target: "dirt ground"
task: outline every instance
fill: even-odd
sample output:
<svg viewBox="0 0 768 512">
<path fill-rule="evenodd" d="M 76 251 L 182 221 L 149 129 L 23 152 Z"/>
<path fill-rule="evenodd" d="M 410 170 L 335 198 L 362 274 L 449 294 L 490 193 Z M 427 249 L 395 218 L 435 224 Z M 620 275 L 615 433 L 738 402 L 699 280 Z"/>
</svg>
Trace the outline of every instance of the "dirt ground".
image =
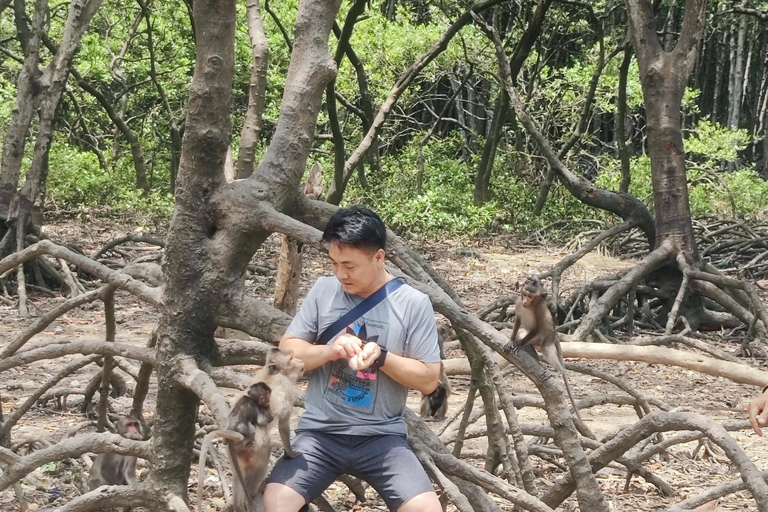
<svg viewBox="0 0 768 512">
<path fill-rule="evenodd" d="M 497 239 L 483 242 L 414 242 L 460 294 L 470 310 L 477 311 L 500 296 L 510 294 L 523 276 L 549 268 L 564 255 L 556 248 L 524 248 L 510 240 Z M 758 389 L 683 369 L 651 365 L 642 362 L 580 361 L 620 377 L 635 388 L 670 405 L 702 413 L 718 421 L 746 419 L 745 403 Z M 726 457 L 716 451 L 703 458 L 700 450 L 696 458 L 690 457 L 697 443 L 673 447 L 668 462 L 652 461 L 646 465 L 675 488 L 679 497 L 663 499 L 656 488 L 635 476 L 625 492 L 626 472 L 610 468 L 600 471 L 598 480 L 614 511 L 632 511 L 665 508 L 708 487 L 738 477 Z M 80 494 L 91 459 L 87 456 L 41 467 L 23 484 L 31 510 L 52 510 Z M 88 419 L 79 412 L 82 396 L 72 395 L 65 410 L 58 410 L 53 402 L 33 408 L 13 431 L 13 443 L 26 440 L 57 442 Z M 93 303 L 70 312 L 33 339 L 28 346 L 57 341 L 104 340 L 104 316 L 102 303 Z M 76 356 L 27 365 L 0 374 L 0 393 L 6 418 L 46 379 Z M 75 243 L 90 255 L 108 241 L 127 233 L 114 228 L 114 221 L 85 217 L 73 220 L 52 220 L 46 229 L 54 242 Z M 117 341 L 144 345 L 156 323 L 157 311 L 122 291 L 117 293 Z M 632 262 L 593 252 L 574 266 L 563 279 L 562 291 L 565 295 L 585 280 L 632 265 Z M 581 411 L 586 422 L 599 437 L 637 420 L 633 407 L 604 405 Z M 387 509 L 373 490 L 368 489 L 366 503 L 358 503 L 344 485 L 336 483 L 324 495 L 337 511 L 383 511 Z M 746 430 L 731 434 L 760 469 L 768 462 L 768 441 Z M 611 385 L 594 378 L 571 372 L 570 376 L 576 398 L 598 394 L 613 395 L 622 393 Z M 21 320 L 16 310 L 0 301 L 0 350 L 31 320 Z M 302 275 L 302 297 L 317 276 L 330 273 L 330 267 L 320 253 L 309 251 Z M 273 296 L 273 276 L 255 272 L 246 284 L 253 294 L 266 298 Z M 274 237 L 254 256 L 254 264 L 276 270 L 279 245 Z M 718 510 L 756 510 L 754 503 L 745 491 L 719 500 Z M 560 477 L 562 472 L 553 464 L 533 458 L 540 488 L 545 488 Z M 451 380 L 454 392 L 450 402 L 449 415 L 465 403 L 469 376 L 454 376 Z M 209 510 L 217 510 L 224 504 L 215 471 L 209 468 L 206 481 Z M 36 317 L 64 300 L 60 297 L 51 297 L 31 290 L 31 316 Z M 507 378 L 515 395 L 538 396 L 537 390 L 525 377 L 514 373 Z M 64 387 L 83 388 L 97 369 L 93 364 L 61 383 Z M 519 409 L 520 423 L 542 423 L 547 420 L 544 411 L 534 408 Z M 0 511 L 21 511 L 12 489 L 0 493 Z M 724 333 L 715 344 L 721 350 L 735 353 L 739 347 L 739 337 Z M 464 451 L 473 455 L 484 452 L 487 443 L 481 439 L 466 441 Z M 131 394 L 110 401 L 116 414 L 130 410 Z M 148 248 L 132 243 L 120 249 L 128 255 L 148 254 Z M 154 387 L 146 404 L 148 420 L 152 418 Z M 196 492 L 197 474 L 193 468 L 189 486 L 191 495 Z M 412 392 L 407 405 L 417 411 L 418 395 Z M 564 504 L 561 510 L 576 510 L 573 498 Z M 156 228 L 145 226 L 132 231 L 151 234 Z M 450 351 L 447 357 L 461 357 L 460 351 Z M 750 360 L 750 364 L 763 367 L 766 362 Z M 469 459 L 481 468 L 483 460 Z M 513 509 L 504 502 L 499 502 L 504 510 Z M 431 426 L 435 431 L 441 426 L 434 422 Z"/>
</svg>

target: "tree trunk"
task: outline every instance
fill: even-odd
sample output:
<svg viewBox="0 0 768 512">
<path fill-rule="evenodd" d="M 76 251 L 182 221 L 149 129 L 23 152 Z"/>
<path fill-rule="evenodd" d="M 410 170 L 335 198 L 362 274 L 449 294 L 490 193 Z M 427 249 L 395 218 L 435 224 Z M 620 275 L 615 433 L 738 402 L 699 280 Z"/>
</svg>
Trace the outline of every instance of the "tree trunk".
<svg viewBox="0 0 768 512">
<path fill-rule="evenodd" d="M 619 191 L 623 193 L 628 193 L 631 180 L 630 158 L 629 149 L 626 143 L 627 137 L 626 131 L 627 109 L 627 87 L 628 73 L 634 52 L 629 44 L 627 44 L 624 52 L 624 57 L 620 66 L 619 73 L 616 126 L 617 145 L 621 164 L 621 179 Z"/>
<path fill-rule="evenodd" d="M 490 180 L 495 159 L 496 152 L 503 133 L 503 129 L 507 116 L 509 105 L 509 99 L 504 89 L 502 88 L 497 99 L 490 131 L 490 136 L 487 138 L 475 179 L 474 204 L 479 207 L 490 199 Z"/>
<path fill-rule="evenodd" d="M 737 36 L 737 45 L 731 47 L 732 54 L 731 59 L 731 68 L 729 84 L 729 107 L 728 126 L 734 128 L 738 128 L 740 120 L 744 74 L 744 63 L 745 43 L 747 28 L 747 17 L 743 15 L 740 18 Z"/>
<path fill-rule="evenodd" d="M 656 247 L 666 240 L 670 240 L 678 250 L 684 253 L 689 262 L 698 262 L 698 255 L 691 221 L 681 121 L 681 106 L 683 94 L 696 59 L 697 48 L 703 32 L 706 0 L 687 0 L 681 34 L 677 44 L 672 52 L 664 52 L 656 34 L 652 6 L 650 0 L 626 0 L 631 32 L 638 60 L 640 76 L 645 101 L 649 156 L 650 155 L 656 219 Z"/>
<path fill-rule="evenodd" d="M 716 55 L 715 76 L 715 84 L 713 92 L 713 105 L 710 117 L 711 122 L 719 122 L 722 103 L 722 96 L 724 68 L 727 61 L 726 56 L 728 36 L 727 34 L 722 36 L 724 40 L 721 42 L 717 40 L 717 35 L 715 38 L 717 47 L 715 51 Z"/>
<path fill-rule="evenodd" d="M 17 94 L 3 145 L 2 159 L 0 163 L 0 222 L 5 223 L 9 213 L 10 204 L 17 190 L 28 130 L 33 117 L 37 109 L 41 84 L 39 80 L 39 54 L 43 25 L 48 8 L 48 0 L 38 0 L 36 4 L 31 36 L 28 41 L 26 48 L 26 56 L 17 80 Z M 0 229 L 0 237 L 5 234 L 6 226 Z"/>
<path fill-rule="evenodd" d="M 148 193 L 150 188 L 147 179 L 147 175 L 145 158 L 140 140 L 136 134 L 128 125 L 124 119 L 124 113 L 118 113 L 114 106 L 101 91 L 84 79 L 74 67 L 71 74 L 77 81 L 81 88 L 93 96 L 99 103 L 110 118 L 117 129 L 126 139 L 130 145 L 136 177 L 136 188 Z"/>
<path fill-rule="evenodd" d="M 282 210 L 295 202 L 298 187 L 311 146 L 323 89 L 336 70 L 328 54 L 328 35 L 341 0 L 302 0 L 297 13 L 294 44 L 280 116 L 272 142 L 260 164 L 250 178 L 225 184 L 223 168 L 230 142 L 232 85 L 234 66 L 235 0 L 195 0 L 194 5 L 197 56 L 188 105 L 188 114 L 176 190 L 176 206 L 167 241 L 164 271 L 166 285 L 158 337 L 158 392 L 153 447 L 157 462 L 152 473 L 152 483 L 185 499 L 192 453 L 198 400 L 197 395 L 181 387 L 179 365 L 192 360 L 201 363 L 211 358 L 216 350 L 213 335 L 222 312 L 216 312 L 231 297 L 239 295 L 246 267 L 256 249 L 269 233 L 265 209 Z"/>
<path fill-rule="evenodd" d="M 18 210 L 14 211 L 9 207 L 7 212 L 9 221 L 17 219 L 25 224 L 29 219 L 30 213 L 34 207 L 40 215 L 39 221 L 34 224 L 39 226 L 42 221 L 42 212 L 48 168 L 48 158 L 58 107 L 67 82 L 70 66 L 84 33 L 103 0 L 73 0 L 70 5 L 61 44 L 45 71 L 36 81 L 33 77 L 37 74 L 37 57 L 30 58 L 31 74 L 24 77 L 28 80 L 20 81 L 19 89 L 29 86 L 29 90 L 18 96 L 17 103 L 19 110 L 18 123 L 11 122 L 14 131 L 9 130 L 4 148 L 4 158 L 0 175 L 0 197 L 15 194 L 19 178 L 26 134 L 31 118 L 28 111 L 29 105 L 20 105 L 18 101 L 30 99 L 29 93 L 40 92 L 36 102 L 30 102 L 34 107 L 32 112 L 40 108 L 40 122 L 32 162 L 18 201 Z M 40 29 L 34 29 L 27 48 L 31 55 L 39 51 L 39 43 L 43 36 Z M 46 9 L 46 0 L 41 0 L 37 5 L 35 24 L 39 22 L 38 18 Z M 5 160 L 6 149 L 10 159 Z M 0 211 L 4 210 L 0 202 Z"/>
<path fill-rule="evenodd" d="M 254 167 L 255 152 L 260 138 L 262 119 L 266 98 L 267 75 L 269 51 L 269 45 L 265 34 L 260 11 L 260 0 L 246 0 L 249 37 L 251 42 L 253 63 L 249 92 L 249 100 L 245 118 L 241 133 L 238 158 L 235 174 L 236 179 L 246 178 L 252 174 Z"/>
</svg>

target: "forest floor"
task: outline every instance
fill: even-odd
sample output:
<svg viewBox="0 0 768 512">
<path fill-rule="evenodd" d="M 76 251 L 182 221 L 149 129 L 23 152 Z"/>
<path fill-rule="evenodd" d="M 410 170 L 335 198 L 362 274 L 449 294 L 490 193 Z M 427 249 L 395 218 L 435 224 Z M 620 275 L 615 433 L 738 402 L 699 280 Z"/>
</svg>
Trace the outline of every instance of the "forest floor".
<svg viewBox="0 0 768 512">
<path fill-rule="evenodd" d="M 552 267 L 564 254 L 557 247 L 527 246 L 509 239 L 495 237 L 489 240 L 467 242 L 422 240 L 413 242 L 459 293 L 470 310 L 477 311 L 500 296 L 512 293 L 521 277 Z M 618 376 L 643 393 L 679 408 L 695 411 L 719 421 L 746 419 L 745 404 L 759 389 L 679 368 L 628 362 L 582 360 L 586 364 Z M 614 511 L 642 511 L 668 507 L 711 486 L 738 477 L 725 456 L 700 450 L 693 459 L 696 442 L 671 448 L 669 461 L 651 461 L 648 466 L 677 490 L 678 497 L 663 499 L 657 489 L 635 475 L 625 492 L 625 472 L 605 468 L 597 478 Z M 23 484 L 32 510 L 53 510 L 81 493 L 90 458 L 84 457 L 40 468 L 32 474 L 39 486 Z M 45 231 L 57 243 L 74 243 L 90 255 L 108 241 L 135 230 L 131 221 L 85 217 L 77 219 L 50 219 Z M 57 441 L 88 418 L 79 412 L 82 396 L 72 395 L 65 410 L 57 410 L 53 403 L 33 408 L 13 431 L 13 443 L 24 439 Z M 30 341 L 31 346 L 56 340 L 104 340 L 104 306 L 99 301 L 68 313 Z M 5 372 L 0 377 L 3 413 L 7 416 L 70 358 L 41 362 Z M 144 345 L 157 321 L 157 310 L 125 293 L 117 292 L 117 341 Z M 565 295 L 585 281 L 635 263 L 594 252 L 572 267 L 563 278 L 562 290 Z M 633 407 L 608 404 L 581 411 L 585 421 L 599 437 L 638 420 Z M 368 488 L 366 503 L 358 503 L 343 484 L 335 484 L 324 494 L 337 511 L 363 512 L 386 511 L 386 507 L 373 490 Z M 747 430 L 731 433 L 760 469 L 768 466 L 768 441 Z M 607 395 L 620 393 L 611 385 L 591 377 L 570 372 L 575 398 L 598 394 Z M 0 350 L 30 321 L 21 319 L 15 309 L 0 302 Z M 332 274 L 323 254 L 310 250 L 307 254 L 302 275 L 302 298 L 317 276 Z M 254 264 L 274 270 L 277 266 L 279 241 L 273 236 L 254 257 Z M 533 458 L 540 488 L 545 488 L 563 474 L 555 465 Z M 745 491 L 723 499 L 716 505 L 723 510 L 755 510 L 755 504 Z M 462 406 L 468 392 L 469 376 L 451 377 L 454 394 L 450 401 L 449 414 Z M 247 283 L 253 294 L 267 299 L 273 296 L 273 276 L 255 274 Z M 30 291 L 31 315 L 40 315 L 65 299 Z M 215 474 L 210 468 L 205 486 L 210 510 L 218 510 L 224 504 Z M 510 374 L 507 379 L 515 395 L 539 396 L 535 387 L 521 374 Z M 718 349 L 736 354 L 741 339 L 731 332 L 723 332 L 712 339 Z M 93 364 L 62 383 L 66 387 L 83 388 L 97 370 Z M 547 415 L 540 409 L 530 407 L 518 410 L 520 423 L 544 423 Z M 0 511 L 20 511 L 12 489 L 0 493 Z M 130 394 L 110 401 L 116 413 L 128 412 L 131 404 Z M 487 447 L 484 439 L 465 442 L 466 453 L 478 453 Z M 146 248 L 133 244 L 121 248 L 125 253 L 146 254 Z M 155 385 L 145 406 L 148 420 L 152 419 Z M 192 470 L 189 489 L 193 497 L 197 487 L 196 469 Z M 419 399 L 412 391 L 407 404 L 417 412 Z M 573 497 L 560 509 L 576 510 Z M 765 360 L 749 360 L 750 365 L 765 367 Z M 461 351 L 449 351 L 448 357 L 461 357 Z M 153 228 L 146 227 L 141 232 L 152 235 Z M 482 468 L 483 461 L 475 458 L 472 462 Z M 431 427 L 437 431 L 440 425 L 432 422 Z"/>
</svg>

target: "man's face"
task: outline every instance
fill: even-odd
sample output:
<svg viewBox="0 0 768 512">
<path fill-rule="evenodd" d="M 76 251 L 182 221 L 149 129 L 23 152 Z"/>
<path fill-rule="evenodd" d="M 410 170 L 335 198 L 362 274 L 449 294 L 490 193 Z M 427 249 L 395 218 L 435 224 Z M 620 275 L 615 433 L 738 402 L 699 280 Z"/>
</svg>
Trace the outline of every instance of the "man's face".
<svg viewBox="0 0 768 512">
<path fill-rule="evenodd" d="M 340 282 L 345 292 L 355 295 L 366 296 L 375 291 L 374 287 L 380 278 L 380 273 L 384 266 L 384 252 L 381 248 L 374 252 L 366 249 L 360 249 L 337 243 L 331 243 L 329 247 L 329 254 L 334 274 Z"/>
</svg>

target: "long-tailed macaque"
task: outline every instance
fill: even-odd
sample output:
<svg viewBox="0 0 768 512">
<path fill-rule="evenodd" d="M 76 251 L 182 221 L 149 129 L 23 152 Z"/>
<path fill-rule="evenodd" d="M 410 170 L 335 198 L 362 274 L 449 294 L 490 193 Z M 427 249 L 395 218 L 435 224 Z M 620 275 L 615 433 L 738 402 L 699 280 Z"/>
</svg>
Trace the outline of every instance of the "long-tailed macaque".
<svg viewBox="0 0 768 512">
<path fill-rule="evenodd" d="M 89 490 L 93 490 L 103 485 L 131 485 L 137 483 L 136 470 L 137 459 L 135 456 L 121 455 L 114 453 L 102 453 L 97 456 L 90 470 L 88 481 Z M 143 440 L 139 421 L 135 418 L 128 416 L 121 416 L 118 420 L 116 425 L 117 433 L 128 439 L 137 440 Z"/>
<path fill-rule="evenodd" d="M 301 360 L 294 357 L 292 349 L 274 348 L 268 352 L 265 366 L 254 375 L 254 382 L 264 382 L 272 389 L 271 411 L 278 423 L 278 429 L 286 457 L 293 458 L 299 454 L 291 447 L 290 432 L 290 420 L 293 409 L 294 398 L 296 387 L 296 381 L 304 374 L 304 364 Z"/>
<path fill-rule="evenodd" d="M 565 369 L 561 346 L 555 328 L 553 317 L 547 306 L 546 299 L 547 295 L 537 278 L 531 278 L 525 282 L 522 292 L 515 305 L 515 319 L 511 338 L 504 348 L 506 352 L 525 350 L 538 361 L 539 359 L 535 349 L 540 351 L 544 360 L 559 372 L 562 377 L 569 397 L 578 421 L 576 425 L 582 434 L 592 438 L 596 438 L 589 428 L 585 425 L 575 404 L 570 385 Z M 521 339 L 517 339 L 518 332 L 521 327 L 527 332 Z M 545 378 L 551 377 L 553 373 L 548 371 Z"/>
<path fill-rule="evenodd" d="M 440 421 L 445 419 L 448 405 L 448 399 L 451 394 L 451 388 L 444 366 L 441 362 L 441 375 L 438 386 L 432 393 L 422 396 L 420 407 L 420 415 L 424 420 L 431 421 Z"/>
<path fill-rule="evenodd" d="M 253 501 L 266 474 L 271 450 L 271 442 L 268 427 L 274 418 L 270 408 L 271 402 L 271 389 L 266 383 L 259 382 L 250 386 L 245 394 L 238 399 L 230 412 L 225 429 L 213 431 L 206 435 L 201 446 L 198 473 L 198 510 L 202 511 L 202 496 L 204 485 L 205 462 L 209 447 L 215 437 L 227 439 L 228 453 L 233 472 L 233 504 L 235 512 L 249 512 L 254 509 Z"/>
</svg>

